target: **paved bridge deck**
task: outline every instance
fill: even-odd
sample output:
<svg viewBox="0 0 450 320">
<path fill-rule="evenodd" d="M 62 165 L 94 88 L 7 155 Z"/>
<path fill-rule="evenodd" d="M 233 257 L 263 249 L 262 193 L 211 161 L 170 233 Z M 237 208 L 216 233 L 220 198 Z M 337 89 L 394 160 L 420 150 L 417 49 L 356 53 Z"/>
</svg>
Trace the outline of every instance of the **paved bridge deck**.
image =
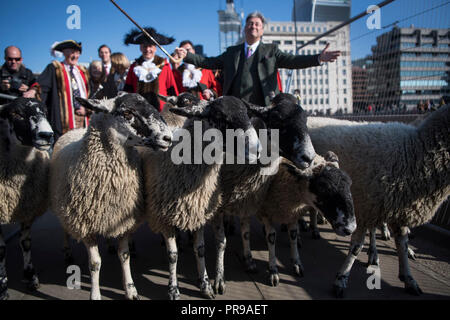
<svg viewBox="0 0 450 320">
<path fill-rule="evenodd" d="M 291 271 L 289 255 L 289 241 L 285 232 L 278 232 L 277 247 L 280 282 L 278 287 L 269 287 L 266 272 L 268 255 L 260 224 L 253 220 L 252 225 L 252 248 L 259 272 L 255 274 L 249 274 L 243 271 L 243 262 L 241 256 L 241 241 L 237 234 L 228 238 L 225 260 L 225 274 L 227 282 L 227 290 L 225 294 L 216 296 L 217 300 L 259 300 L 266 299 L 289 300 L 334 299 L 331 289 L 335 274 L 343 261 L 348 247 L 348 238 L 341 237 L 333 233 L 329 225 L 319 225 L 322 240 L 313 240 L 309 232 L 302 233 L 303 245 L 300 253 L 305 269 L 305 278 L 296 278 Z M 352 270 L 348 288 L 344 299 L 410 299 L 415 300 L 450 299 L 450 256 L 449 237 L 434 231 L 422 227 L 414 231 L 415 237 L 410 240 L 410 246 L 416 251 L 417 261 L 410 261 L 411 271 L 424 293 L 419 297 L 411 296 L 404 291 L 403 285 L 398 279 L 398 262 L 393 240 L 387 241 L 377 239 L 381 269 L 381 290 L 369 290 L 366 285 L 368 277 L 365 264 L 367 260 L 366 246 L 356 261 Z M 90 282 L 87 261 L 87 252 L 82 244 L 73 243 L 75 262 L 82 269 L 81 290 L 69 290 L 66 286 L 67 274 L 63 259 L 62 244 L 63 233 L 58 221 L 52 214 L 47 213 L 36 222 L 32 230 L 33 261 L 39 275 L 41 286 L 37 292 L 27 292 L 22 281 L 22 257 L 18 244 L 18 236 L 12 237 L 7 245 L 7 268 L 10 292 L 10 299 L 21 300 L 37 299 L 66 300 L 89 299 Z M 138 257 L 131 260 L 132 274 L 141 299 L 159 300 L 167 297 L 168 265 L 165 249 L 161 244 L 161 236 L 151 233 L 147 226 L 142 226 L 134 236 Z M 123 299 L 120 264 L 116 255 L 107 254 L 105 241 L 101 241 L 100 248 L 102 263 L 100 278 L 102 299 Z M 183 252 L 179 254 L 178 269 L 181 298 L 189 300 L 202 300 L 196 285 L 196 266 L 192 248 L 188 245 L 187 236 L 183 235 Z M 214 279 L 215 251 L 214 240 L 211 228 L 207 226 L 205 238 L 207 266 L 210 279 Z"/>
</svg>

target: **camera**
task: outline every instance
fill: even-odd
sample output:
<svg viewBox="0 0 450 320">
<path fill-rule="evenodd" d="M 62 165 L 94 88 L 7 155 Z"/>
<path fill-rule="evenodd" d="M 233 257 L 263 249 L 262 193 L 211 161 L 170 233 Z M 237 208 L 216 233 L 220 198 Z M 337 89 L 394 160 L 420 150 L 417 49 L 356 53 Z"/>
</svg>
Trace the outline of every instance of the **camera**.
<svg viewBox="0 0 450 320">
<path fill-rule="evenodd" d="M 22 84 L 23 83 L 21 79 L 19 78 L 14 77 L 10 79 L 11 90 L 12 89 L 18 90 Z"/>
</svg>

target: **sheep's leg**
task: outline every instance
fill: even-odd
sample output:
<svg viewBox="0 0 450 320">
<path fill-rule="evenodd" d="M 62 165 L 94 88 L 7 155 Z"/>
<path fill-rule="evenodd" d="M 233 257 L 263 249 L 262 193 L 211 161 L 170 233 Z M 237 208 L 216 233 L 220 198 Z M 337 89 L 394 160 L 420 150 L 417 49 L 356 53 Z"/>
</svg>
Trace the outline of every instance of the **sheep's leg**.
<svg viewBox="0 0 450 320">
<path fill-rule="evenodd" d="M 93 239 L 83 241 L 88 251 L 89 265 L 90 272 L 91 278 L 91 285 L 90 300 L 101 300 L 100 288 L 99 283 L 100 270 L 101 266 L 101 259 L 96 241 Z"/>
<path fill-rule="evenodd" d="M 128 237 L 124 237 L 120 239 L 119 238 L 118 251 L 117 251 L 122 268 L 123 284 L 126 298 L 129 300 L 139 300 L 139 296 L 135 287 L 134 282 L 132 278 L 130 266 L 130 256 L 129 245 L 128 241 L 129 241 Z"/>
<path fill-rule="evenodd" d="M 397 250 L 399 261 L 399 279 L 404 282 L 406 291 L 411 294 L 418 295 L 422 294 L 422 291 L 415 280 L 412 276 L 410 272 L 408 257 L 408 235 L 407 228 L 403 227 L 398 229 L 394 229 L 395 242 Z"/>
<path fill-rule="evenodd" d="M 24 263 L 24 279 L 27 285 L 28 289 L 33 291 L 39 288 L 39 281 L 31 260 L 31 223 L 21 223 L 20 240 L 20 246 L 22 250 Z"/>
<path fill-rule="evenodd" d="M 307 232 L 309 229 L 308 225 L 304 217 L 303 216 L 299 218 L 298 223 L 300 231 L 305 232 Z"/>
<path fill-rule="evenodd" d="M 194 232 L 194 250 L 197 263 L 198 274 L 199 278 L 199 284 L 202 295 L 207 298 L 211 299 L 215 298 L 215 296 L 210 282 L 207 274 L 205 260 L 205 255 L 204 232 L 204 228 L 202 227 Z"/>
<path fill-rule="evenodd" d="M 391 239 L 391 237 L 388 226 L 387 227 L 387 223 L 383 223 L 381 227 L 381 234 L 382 234 L 381 238 L 386 241 L 387 241 Z"/>
<path fill-rule="evenodd" d="M 177 273 L 176 268 L 177 270 L 177 265 L 178 253 L 176 239 L 175 232 L 171 232 L 167 233 L 163 233 L 163 238 L 164 236 L 168 256 L 169 262 L 169 287 L 168 294 L 170 300 L 176 300 L 180 299 L 180 294 L 178 286 Z"/>
<path fill-rule="evenodd" d="M 376 240 L 376 227 L 375 227 L 371 229 L 370 230 L 370 242 L 368 250 L 368 266 L 372 265 L 379 266 L 379 258 L 377 253 Z"/>
<path fill-rule="evenodd" d="M 70 265 L 74 264 L 74 260 L 72 252 L 72 249 L 70 245 L 70 235 L 64 231 L 63 246 L 64 261 L 66 265 Z"/>
<path fill-rule="evenodd" d="M 245 216 L 240 218 L 241 235 L 243 247 L 243 252 L 245 267 L 247 272 L 254 273 L 258 270 L 256 268 L 256 264 L 253 260 L 251 251 L 250 240 L 250 217 Z"/>
<path fill-rule="evenodd" d="M 301 277 L 305 276 L 304 275 L 304 268 L 301 262 L 301 260 L 299 254 L 297 245 L 298 241 L 297 239 L 299 235 L 298 224 L 294 222 L 295 223 L 290 223 L 288 226 L 288 230 L 290 243 L 291 255 L 291 260 L 293 265 L 294 271 L 295 274 Z"/>
<path fill-rule="evenodd" d="M 336 297 L 341 298 L 343 297 L 344 291 L 347 286 L 347 284 L 352 266 L 358 255 L 361 251 L 364 244 L 364 240 L 366 229 L 358 226 L 356 230 L 352 235 L 351 240 L 349 252 L 343 264 L 336 277 L 334 284 L 334 289 Z"/>
<path fill-rule="evenodd" d="M 266 240 L 268 248 L 269 254 L 269 281 L 272 286 L 277 286 L 279 283 L 279 275 L 276 263 L 275 243 L 276 241 L 276 231 L 272 224 L 266 218 L 262 218 L 263 222 L 265 226 L 267 234 L 266 235 Z"/>
<path fill-rule="evenodd" d="M 216 273 L 214 285 L 214 292 L 217 294 L 224 294 L 226 287 L 224 275 L 224 257 L 226 246 L 226 238 L 224 224 L 224 219 L 223 214 L 218 214 L 213 220 L 213 225 L 216 242 Z"/>
<path fill-rule="evenodd" d="M 310 227 L 312 231 L 312 238 L 315 239 L 321 239 L 320 233 L 319 233 L 317 225 L 317 220 L 318 214 L 316 210 L 315 209 L 311 209 L 310 212 Z"/>
<path fill-rule="evenodd" d="M 9 297 L 7 289 L 7 285 L 8 281 L 6 271 L 6 244 L 3 237 L 1 226 L 0 227 L 0 300 L 7 300 Z"/>
</svg>

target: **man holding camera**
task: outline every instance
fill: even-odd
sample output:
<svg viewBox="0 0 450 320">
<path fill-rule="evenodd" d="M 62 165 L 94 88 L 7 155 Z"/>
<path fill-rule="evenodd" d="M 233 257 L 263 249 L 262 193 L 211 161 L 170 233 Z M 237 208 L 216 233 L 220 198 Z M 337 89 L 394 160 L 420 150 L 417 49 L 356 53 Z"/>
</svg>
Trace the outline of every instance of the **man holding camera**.
<svg viewBox="0 0 450 320">
<path fill-rule="evenodd" d="M 25 97 L 34 98 L 36 91 L 34 90 L 30 90 L 32 86 L 36 84 L 36 79 L 31 70 L 27 69 L 22 63 L 23 59 L 20 49 L 14 46 L 10 46 L 6 48 L 4 53 L 5 61 L 4 65 L 0 68 L 0 78 L 1 84 L 0 89 L 0 93 L 16 97 L 24 96 Z M 0 104 L 4 104 L 9 102 L 12 100 L 0 98 Z"/>
</svg>

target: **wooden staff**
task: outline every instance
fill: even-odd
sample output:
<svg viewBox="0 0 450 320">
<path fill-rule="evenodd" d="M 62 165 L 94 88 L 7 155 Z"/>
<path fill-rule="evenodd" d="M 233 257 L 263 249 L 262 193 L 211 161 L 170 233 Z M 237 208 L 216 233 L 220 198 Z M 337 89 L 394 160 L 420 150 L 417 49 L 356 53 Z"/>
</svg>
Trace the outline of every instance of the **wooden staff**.
<svg viewBox="0 0 450 320">
<path fill-rule="evenodd" d="M 172 62 L 176 64 L 180 64 L 182 61 L 182 59 L 176 59 L 171 56 L 152 36 L 136 22 L 113 0 L 110 0 L 133 24 L 134 24 L 150 39 L 167 55 Z"/>
</svg>

